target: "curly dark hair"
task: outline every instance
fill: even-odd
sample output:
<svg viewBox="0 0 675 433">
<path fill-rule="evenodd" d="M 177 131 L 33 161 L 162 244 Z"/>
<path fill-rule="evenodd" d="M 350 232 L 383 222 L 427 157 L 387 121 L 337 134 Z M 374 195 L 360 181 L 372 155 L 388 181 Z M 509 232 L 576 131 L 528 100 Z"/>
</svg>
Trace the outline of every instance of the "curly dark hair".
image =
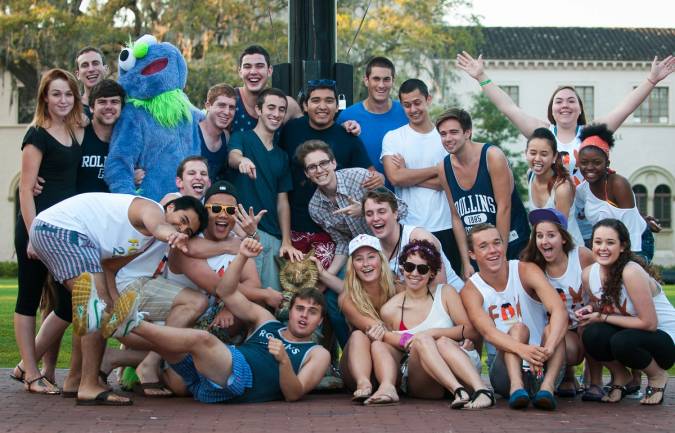
<svg viewBox="0 0 675 433">
<path fill-rule="evenodd" d="M 433 279 L 440 270 L 442 265 L 440 253 L 433 243 L 424 239 L 417 239 L 409 242 L 403 249 L 399 257 L 399 265 L 403 265 L 411 255 L 417 253 L 421 258 L 425 260 L 430 267 L 430 270 L 432 274 L 430 279 Z"/>
<path fill-rule="evenodd" d="M 596 124 L 595 123 L 583 127 L 580 133 L 579 138 L 582 143 L 586 138 L 593 136 L 597 136 L 604 140 L 609 145 L 610 149 L 614 147 L 615 141 L 613 136 L 613 132 L 608 129 L 607 124 Z"/>
<path fill-rule="evenodd" d="M 606 281 L 602 284 L 601 309 L 607 306 L 614 306 L 618 308 L 621 306 L 621 297 L 623 281 L 622 274 L 625 267 L 631 261 L 638 263 L 651 277 L 658 281 L 660 280 L 658 272 L 641 257 L 634 254 L 631 250 L 630 236 L 627 228 L 620 220 L 609 218 L 598 221 L 593 227 L 592 240 L 597 229 L 601 227 L 606 227 L 615 230 L 618 236 L 620 244 L 624 249 L 616 260 L 612 265 L 607 273 L 608 277 Z"/>
</svg>

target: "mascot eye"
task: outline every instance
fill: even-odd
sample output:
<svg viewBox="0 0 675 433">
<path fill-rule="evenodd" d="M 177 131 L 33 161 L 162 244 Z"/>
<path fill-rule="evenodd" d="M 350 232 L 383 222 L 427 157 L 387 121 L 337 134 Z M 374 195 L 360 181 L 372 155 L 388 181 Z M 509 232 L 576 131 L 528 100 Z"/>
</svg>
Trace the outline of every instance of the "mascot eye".
<svg viewBox="0 0 675 433">
<path fill-rule="evenodd" d="M 135 66 L 136 60 L 130 49 L 126 48 L 120 52 L 119 59 L 119 66 L 122 70 L 127 71 L 131 70 Z"/>
<path fill-rule="evenodd" d="M 152 35 L 146 34 L 140 38 L 134 43 L 133 48 L 133 55 L 138 59 L 144 58 L 147 54 L 150 46 L 157 44 L 156 38 Z"/>
</svg>

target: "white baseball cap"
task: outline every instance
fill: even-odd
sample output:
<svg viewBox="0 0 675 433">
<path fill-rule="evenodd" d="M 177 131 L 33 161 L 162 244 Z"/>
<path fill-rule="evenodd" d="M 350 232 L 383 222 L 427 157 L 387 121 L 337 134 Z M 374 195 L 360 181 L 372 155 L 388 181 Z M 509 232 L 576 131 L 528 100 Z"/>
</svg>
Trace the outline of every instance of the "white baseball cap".
<svg viewBox="0 0 675 433">
<path fill-rule="evenodd" d="M 373 236 L 365 234 L 360 234 L 351 240 L 349 244 L 349 255 L 351 255 L 357 250 L 362 247 L 367 246 L 381 252 L 382 248 L 379 239 Z"/>
</svg>

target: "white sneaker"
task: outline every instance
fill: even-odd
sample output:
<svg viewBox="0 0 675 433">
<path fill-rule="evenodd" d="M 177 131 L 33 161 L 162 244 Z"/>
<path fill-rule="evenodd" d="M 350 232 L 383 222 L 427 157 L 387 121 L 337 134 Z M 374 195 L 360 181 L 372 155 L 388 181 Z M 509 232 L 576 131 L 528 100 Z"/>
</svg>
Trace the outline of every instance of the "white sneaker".
<svg viewBox="0 0 675 433">
<path fill-rule="evenodd" d="M 104 337 L 126 337 L 143 320 L 144 314 L 139 312 L 138 308 L 140 301 L 140 296 L 136 290 L 127 290 L 119 297 L 115 303 L 111 317 L 102 330 Z"/>
<path fill-rule="evenodd" d="M 84 335 L 98 331 L 104 325 L 103 315 L 106 305 L 104 301 L 99 298 L 96 288 L 94 278 L 92 273 L 86 272 L 75 278 L 73 282 L 72 301 L 72 310 L 74 333 L 79 336 Z"/>
</svg>

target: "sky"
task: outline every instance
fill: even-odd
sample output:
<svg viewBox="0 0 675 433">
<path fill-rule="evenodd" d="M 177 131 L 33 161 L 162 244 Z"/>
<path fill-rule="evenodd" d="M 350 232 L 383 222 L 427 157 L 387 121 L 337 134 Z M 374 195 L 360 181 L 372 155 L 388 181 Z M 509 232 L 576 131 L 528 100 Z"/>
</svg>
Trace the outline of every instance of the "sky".
<svg viewBox="0 0 675 433">
<path fill-rule="evenodd" d="M 482 15 L 481 23 L 486 26 L 544 26 L 611 27 L 663 27 L 671 28 L 675 27 L 675 2 L 667 0 L 645 0 L 639 1 L 621 0 L 473 0 L 473 14 Z M 458 24 L 462 22 L 456 18 L 448 17 L 451 24 Z"/>
</svg>

